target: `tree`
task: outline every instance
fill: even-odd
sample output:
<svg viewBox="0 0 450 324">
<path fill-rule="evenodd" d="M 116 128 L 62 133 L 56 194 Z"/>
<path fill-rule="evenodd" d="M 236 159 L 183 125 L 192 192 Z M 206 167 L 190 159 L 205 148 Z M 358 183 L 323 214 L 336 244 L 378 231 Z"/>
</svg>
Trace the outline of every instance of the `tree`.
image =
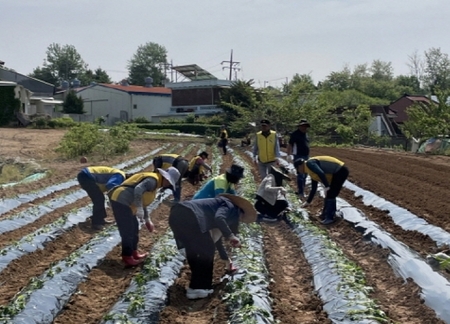
<svg viewBox="0 0 450 324">
<path fill-rule="evenodd" d="M 380 60 L 374 60 L 370 68 L 371 76 L 372 79 L 379 81 L 391 81 L 393 78 L 393 70 L 391 62 L 384 62 Z"/>
<path fill-rule="evenodd" d="M 70 90 L 66 97 L 63 105 L 63 109 L 64 113 L 80 114 L 84 114 L 84 103 L 81 97 L 78 97 L 75 92 L 76 91 Z"/>
<path fill-rule="evenodd" d="M 409 61 L 408 61 L 407 65 L 410 69 L 410 74 L 415 77 L 419 80 L 422 80 L 424 71 L 424 62 L 421 57 L 417 50 L 408 56 Z"/>
<path fill-rule="evenodd" d="M 450 60 L 448 54 L 442 53 L 440 48 L 432 48 L 425 52 L 425 64 L 423 77 L 424 87 L 432 94 L 436 94 L 437 89 L 443 90 L 450 89 Z"/>
<path fill-rule="evenodd" d="M 327 76 L 325 80 L 321 84 L 321 88 L 324 90 L 333 90 L 342 91 L 350 89 L 351 85 L 351 71 L 349 67 L 347 66 L 346 65 L 342 71 L 335 72 L 331 72 L 331 74 Z"/>
<path fill-rule="evenodd" d="M 167 51 L 164 46 L 151 42 L 146 43 L 146 44 L 139 46 L 136 52 L 128 63 L 129 77 L 130 83 L 136 85 L 145 85 L 145 78 L 149 77 L 153 78 L 153 85 L 158 86 L 164 85 L 165 77 L 164 69 L 167 63 Z"/>
<path fill-rule="evenodd" d="M 91 84 L 92 82 L 99 83 L 111 83 L 111 80 L 109 76 L 106 71 L 101 69 L 102 68 L 98 68 L 94 71 L 88 69 L 82 74 L 79 77 L 80 82 L 82 86 L 85 86 Z"/>
<path fill-rule="evenodd" d="M 38 67 L 33 70 L 33 71 L 29 76 L 42 81 L 55 85 L 58 83 L 58 79 L 56 75 L 47 67 Z"/>
<path fill-rule="evenodd" d="M 450 135 L 450 106 L 447 101 L 450 94 L 450 90 L 442 90 L 437 89 L 437 102 L 430 101 L 430 104 L 416 104 L 410 107 L 406 111 L 409 119 L 403 123 L 402 130 L 407 137 L 414 137 L 418 139 L 427 139 L 432 137 L 445 136 Z"/>
<path fill-rule="evenodd" d="M 87 68 L 87 64 L 82 60 L 81 56 L 77 51 L 73 45 L 62 45 L 54 43 L 47 48 L 46 56 L 46 60 L 44 60 L 43 68 L 38 68 L 33 71 L 36 72 L 41 72 L 48 73 L 56 79 L 60 84 L 64 80 L 69 81 L 83 74 Z"/>
</svg>

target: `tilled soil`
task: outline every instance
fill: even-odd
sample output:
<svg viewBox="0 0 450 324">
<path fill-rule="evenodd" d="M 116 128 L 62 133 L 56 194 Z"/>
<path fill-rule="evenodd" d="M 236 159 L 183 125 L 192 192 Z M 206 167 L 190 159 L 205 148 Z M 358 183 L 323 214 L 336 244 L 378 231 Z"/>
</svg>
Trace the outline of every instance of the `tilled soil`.
<svg viewBox="0 0 450 324">
<path fill-rule="evenodd" d="M 349 181 L 409 210 L 430 223 L 448 230 L 448 216 L 446 200 L 441 198 L 450 195 L 450 185 L 446 179 L 450 166 L 448 159 L 438 157 L 434 158 L 367 149 L 312 148 L 312 155 L 330 155 L 343 160 L 350 169 Z M 261 224 L 264 235 L 264 252 L 271 282 L 269 286 L 273 317 L 281 323 L 329 323 L 313 284 L 313 273 L 303 254 L 301 241 L 283 221 L 275 224 Z M 342 221 L 326 228 L 316 221 L 315 216 L 321 207 L 321 199 L 317 196 L 310 209 L 312 221 L 327 231 L 330 237 L 344 252 L 348 258 L 362 268 L 366 276 L 367 284 L 374 288 L 370 296 L 388 316 L 392 323 L 443 323 L 420 299 L 420 290 L 414 282 L 397 277 L 386 261 L 389 252 L 370 243 L 348 223 Z M 97 267 L 93 268 L 60 314 L 55 318 L 54 323 L 98 323 L 125 291 L 140 268 L 124 268 L 121 262 L 120 245 L 114 248 Z M 59 238 L 47 244 L 44 249 L 24 256 L 14 261 L 0 273 L 0 305 L 6 305 L 31 278 L 39 276 L 51 263 L 61 260 L 93 237 L 89 222 L 84 222 L 62 234 Z M 170 288 L 167 306 L 161 311 L 159 323 L 227 323 L 230 314 L 223 300 L 225 282 L 221 282 L 224 272 L 224 263 L 216 257 L 214 273 L 214 294 L 208 298 L 197 300 L 188 300 L 185 295 L 190 275 L 189 267 L 185 264 L 178 278 Z M 396 238 L 423 256 L 439 250 L 428 236 L 402 229 L 393 223 L 387 212 L 365 205 L 351 191 L 344 189 L 340 196 L 365 213 L 368 218 L 377 223 Z M 63 166 L 54 162 L 53 177 L 46 178 L 38 183 L 22 185 L 4 192 L 4 196 L 10 197 L 17 193 L 40 189 L 49 185 L 75 178 L 77 172 L 84 166 L 75 160 Z M 89 199 L 81 199 L 73 204 L 59 209 L 20 229 L 0 235 L 1 248 L 6 246 L 57 218 L 72 208 L 80 208 L 89 203 Z M 148 233 L 145 227 L 141 230 L 139 246 L 142 251 L 149 251 L 161 234 L 168 230 L 167 218 L 170 209 L 162 204 L 150 214 L 156 229 L 156 233 Z M 161 142 L 148 141 L 134 141 L 130 155 L 115 158 L 101 164 L 112 165 L 145 153 L 159 146 Z M 250 158 L 237 147 L 233 147 L 236 153 L 253 167 L 252 173 L 258 185 L 260 179 Z M 198 188 L 184 182 L 183 187 L 183 199 L 189 199 Z M 222 156 L 221 173 L 232 164 L 232 155 Z M 197 145 L 186 157 L 190 158 L 199 149 Z M 6 215 L 11 215 L 25 208 L 22 206 Z M 68 192 L 63 191 L 52 194 L 52 198 Z M 44 202 L 47 198 L 31 202 L 37 204 Z"/>
</svg>

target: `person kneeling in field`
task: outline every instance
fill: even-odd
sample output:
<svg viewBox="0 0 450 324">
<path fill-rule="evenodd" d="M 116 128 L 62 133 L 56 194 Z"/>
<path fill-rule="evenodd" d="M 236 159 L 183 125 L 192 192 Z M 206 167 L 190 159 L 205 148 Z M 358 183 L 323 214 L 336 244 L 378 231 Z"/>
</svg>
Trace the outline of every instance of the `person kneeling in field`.
<svg viewBox="0 0 450 324">
<path fill-rule="evenodd" d="M 210 166 L 205 163 L 205 160 L 207 160 L 209 156 L 207 152 L 203 151 L 197 156 L 196 156 L 190 160 L 187 174 L 187 178 L 189 182 L 193 185 L 195 185 L 207 178 L 206 177 L 205 170 L 212 172 L 212 170 Z"/>
<path fill-rule="evenodd" d="M 104 193 L 116 186 L 121 184 L 127 177 L 127 174 L 121 170 L 105 166 L 90 166 L 82 169 L 77 175 L 77 179 L 82 189 L 85 190 L 92 201 L 93 205 L 93 209 L 91 219 L 91 225 L 93 230 L 102 230 L 103 226 L 108 223 L 114 222 L 105 220 L 107 216 L 105 208 L 105 197 Z"/>
<path fill-rule="evenodd" d="M 185 248 L 187 260 L 191 270 L 191 280 L 186 294 L 187 298 L 192 299 L 204 298 L 213 293 L 212 284 L 215 247 L 215 243 L 223 236 L 228 240 L 233 247 L 240 247 L 240 240 L 235 235 L 238 231 L 239 222 L 250 223 L 256 221 L 256 211 L 248 200 L 241 197 L 229 194 L 222 194 L 215 198 L 212 198 L 184 201 L 174 205 L 171 209 L 169 219 L 169 225 L 172 230 L 179 249 Z"/>
<path fill-rule="evenodd" d="M 312 157 L 307 160 L 301 159 L 296 159 L 294 162 L 294 166 L 299 174 L 308 174 L 311 178 L 311 190 L 306 201 L 302 206 L 303 207 L 309 206 L 313 199 L 317 190 L 318 182 L 321 182 L 324 187 L 324 193 L 325 197 L 323 210 L 321 215 L 322 221 L 321 223 L 325 225 L 332 224 L 335 220 L 336 208 L 336 198 L 339 194 L 345 181 L 349 175 L 349 171 L 342 161 L 330 156 L 315 156 L 317 157 Z"/>
<path fill-rule="evenodd" d="M 156 196 L 158 189 L 173 189 L 180 176 L 179 171 L 173 167 L 169 167 L 166 171 L 158 168 L 158 173 L 152 172 L 141 172 L 135 174 L 121 184 L 108 192 L 112 208 L 117 224 L 122 241 L 122 259 L 125 264 L 129 266 L 135 266 L 142 262 L 149 253 L 139 253 L 137 249 L 139 238 L 139 226 L 138 219 L 144 223 L 149 232 L 154 231 L 154 226 L 149 217 L 146 207 L 153 202 Z"/>
<path fill-rule="evenodd" d="M 283 186 L 283 180 L 290 181 L 290 178 L 277 168 L 272 165 L 269 173 L 261 182 L 256 195 L 255 209 L 261 214 L 261 221 L 274 222 L 280 219 L 289 208 L 289 204 L 285 196 L 286 190 Z"/>
<path fill-rule="evenodd" d="M 238 165 L 233 164 L 231 167 L 227 169 L 225 173 L 217 176 L 209 180 L 200 190 L 196 192 L 192 199 L 214 198 L 221 193 L 225 193 L 236 194 L 235 187 L 244 176 L 244 168 Z"/>
<path fill-rule="evenodd" d="M 182 179 L 188 170 L 189 164 L 188 160 L 180 155 L 176 154 L 163 154 L 156 156 L 153 160 L 154 172 L 157 172 L 158 168 L 165 170 L 172 166 L 176 168 L 180 173 L 181 176 L 177 182 L 173 192 L 174 200 L 170 203 L 179 202 L 181 198 L 181 185 Z"/>
</svg>

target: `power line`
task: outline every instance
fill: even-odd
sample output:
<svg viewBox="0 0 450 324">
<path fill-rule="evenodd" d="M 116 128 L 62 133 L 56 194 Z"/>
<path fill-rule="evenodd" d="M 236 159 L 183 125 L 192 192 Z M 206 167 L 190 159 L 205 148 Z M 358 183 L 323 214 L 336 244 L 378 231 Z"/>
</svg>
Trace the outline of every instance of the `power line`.
<svg viewBox="0 0 450 324">
<path fill-rule="evenodd" d="M 233 70 L 235 73 L 235 80 L 237 80 L 237 71 L 238 71 L 241 69 L 237 66 L 241 63 L 233 61 L 233 50 L 231 50 L 230 60 L 228 61 L 222 61 L 221 64 L 225 63 L 229 63 L 229 67 L 224 67 L 221 69 L 228 69 L 230 70 L 229 75 L 229 79 L 231 82 L 232 78 L 232 74 Z"/>
</svg>

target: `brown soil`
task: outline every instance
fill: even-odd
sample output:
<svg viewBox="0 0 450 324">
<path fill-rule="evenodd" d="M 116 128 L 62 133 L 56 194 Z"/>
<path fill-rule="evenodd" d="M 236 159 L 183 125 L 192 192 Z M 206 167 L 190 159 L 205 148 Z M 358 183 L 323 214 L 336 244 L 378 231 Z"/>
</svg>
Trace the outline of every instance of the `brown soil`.
<svg viewBox="0 0 450 324">
<path fill-rule="evenodd" d="M 359 186 L 407 209 L 431 223 L 448 230 L 446 201 L 442 198 L 450 195 L 450 185 L 444 176 L 450 172 L 449 159 L 437 157 L 422 157 L 409 154 L 369 149 L 359 149 L 313 148 L 312 155 L 332 155 L 345 161 L 350 170 L 350 180 Z M 300 240 L 284 222 L 273 224 L 262 224 L 266 264 L 271 281 L 269 288 L 273 302 L 272 311 L 275 320 L 281 323 L 330 323 L 313 286 L 313 271 L 305 259 Z M 345 253 L 348 258 L 362 268 L 366 275 L 367 284 L 373 287 L 372 297 L 393 323 L 442 323 L 431 309 L 423 304 L 418 286 L 412 281 L 404 281 L 396 276 L 386 261 L 389 252 L 367 242 L 350 224 L 342 221 L 326 228 L 330 237 Z M 120 259 L 120 246 L 116 246 L 97 267 L 93 268 L 54 323 L 98 323 L 120 297 L 140 268 L 124 268 Z M 0 148 L 7 156 L 28 158 L 31 153 L 39 164 L 52 170 L 51 176 L 36 183 L 22 185 L 1 191 L 2 197 L 11 197 L 18 193 L 38 189 L 75 178 L 76 174 L 85 165 L 76 160 L 68 161 L 60 158 L 52 151 L 65 131 L 16 129 L 0 129 Z M 38 276 L 52 263 L 61 260 L 94 236 L 87 221 L 66 232 L 40 250 L 14 261 L 0 273 L 0 305 L 6 305 L 31 278 Z M 224 272 L 223 263 L 217 259 L 214 272 L 214 294 L 209 298 L 193 301 L 185 298 L 185 288 L 188 284 L 190 273 L 188 265 L 183 267 L 177 280 L 169 289 L 169 302 L 160 314 L 160 323 L 226 323 L 230 314 L 223 300 L 225 282 L 220 282 Z M 427 236 L 404 230 L 394 224 L 387 213 L 376 208 L 366 206 L 348 190 L 343 190 L 341 197 L 364 212 L 368 217 L 403 242 L 424 256 L 438 250 L 433 241 Z M 48 214 L 37 221 L 20 229 L 0 235 L 1 248 L 52 221 L 74 207 L 79 208 L 89 203 L 89 199 L 83 199 Z M 149 251 L 159 236 L 168 230 L 167 217 L 169 210 L 167 206 L 161 205 L 150 215 L 156 227 L 156 233 L 149 234 L 145 228 L 141 230 L 139 246 L 141 250 Z M 90 163 L 112 165 L 145 153 L 161 145 L 161 141 L 141 140 L 133 142 L 131 152 L 125 156 L 116 157 L 108 161 L 97 160 L 89 156 Z M 183 199 L 189 199 L 198 188 L 184 182 Z M 310 209 L 311 215 L 315 215 L 321 207 L 320 198 L 316 198 Z M 222 173 L 232 162 L 232 155 L 225 155 L 221 168 Z M 31 203 L 36 204 L 68 192 L 62 191 Z M 251 160 L 237 147 L 232 148 L 251 165 Z M 191 157 L 200 147 L 196 146 L 186 157 Z M 7 215 L 14 214 L 25 207 L 21 206 Z M 259 182 L 257 171 L 253 168 L 252 173 Z M 178 138 L 171 143 L 179 143 Z"/>
</svg>

